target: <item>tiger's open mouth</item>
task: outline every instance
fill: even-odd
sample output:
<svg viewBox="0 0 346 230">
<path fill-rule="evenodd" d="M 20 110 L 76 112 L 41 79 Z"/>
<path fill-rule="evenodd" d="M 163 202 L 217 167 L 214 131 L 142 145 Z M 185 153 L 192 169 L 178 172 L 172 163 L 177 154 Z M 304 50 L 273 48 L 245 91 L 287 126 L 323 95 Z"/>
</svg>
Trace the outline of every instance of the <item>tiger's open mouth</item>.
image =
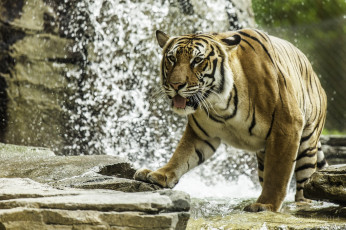
<svg viewBox="0 0 346 230">
<path fill-rule="evenodd" d="M 172 98 L 173 107 L 177 108 L 178 109 L 185 109 L 187 105 L 188 106 L 192 107 L 196 110 L 199 102 L 200 101 L 196 100 L 196 97 L 189 97 L 185 98 L 178 94 Z"/>
</svg>

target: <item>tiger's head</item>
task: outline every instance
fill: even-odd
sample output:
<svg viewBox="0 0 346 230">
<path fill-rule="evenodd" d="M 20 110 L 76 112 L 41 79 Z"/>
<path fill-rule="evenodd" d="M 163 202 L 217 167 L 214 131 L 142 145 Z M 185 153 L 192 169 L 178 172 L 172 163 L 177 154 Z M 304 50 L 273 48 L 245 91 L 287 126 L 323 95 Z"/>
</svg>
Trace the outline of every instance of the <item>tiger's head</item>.
<svg viewBox="0 0 346 230">
<path fill-rule="evenodd" d="M 165 93 L 172 101 L 173 111 L 180 115 L 187 115 L 195 112 L 201 106 L 208 110 L 215 102 L 219 96 L 224 90 L 226 84 L 233 85 L 232 76 L 226 76 L 232 74 L 228 64 L 228 56 L 227 51 L 234 48 L 239 44 L 241 39 L 239 35 L 234 35 L 227 38 L 227 34 L 220 35 L 214 34 L 194 34 L 175 37 L 170 37 L 161 31 L 157 30 L 156 33 L 157 40 L 161 48 L 163 48 L 163 55 L 161 63 L 161 82 Z"/>
</svg>

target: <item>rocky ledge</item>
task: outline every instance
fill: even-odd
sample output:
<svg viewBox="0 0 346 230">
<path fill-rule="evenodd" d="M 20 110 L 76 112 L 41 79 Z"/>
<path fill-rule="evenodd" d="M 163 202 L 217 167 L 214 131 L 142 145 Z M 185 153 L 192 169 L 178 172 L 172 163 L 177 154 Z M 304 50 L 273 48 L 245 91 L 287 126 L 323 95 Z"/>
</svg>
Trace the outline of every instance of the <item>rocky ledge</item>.
<svg viewBox="0 0 346 230">
<path fill-rule="evenodd" d="M 106 156 L 56 156 L 48 149 L 0 144 L 0 229 L 149 229 L 185 229 L 189 218 L 190 198 L 186 193 L 170 190 L 162 190 L 157 186 L 132 180 L 134 170 L 129 163 L 118 157 Z"/>
<path fill-rule="evenodd" d="M 336 203 L 342 206 L 346 206 L 346 164 L 339 165 L 333 165 L 326 168 L 322 170 L 315 172 L 311 177 L 305 186 L 304 192 L 304 196 L 311 199 L 317 200 L 321 200 Z"/>
</svg>

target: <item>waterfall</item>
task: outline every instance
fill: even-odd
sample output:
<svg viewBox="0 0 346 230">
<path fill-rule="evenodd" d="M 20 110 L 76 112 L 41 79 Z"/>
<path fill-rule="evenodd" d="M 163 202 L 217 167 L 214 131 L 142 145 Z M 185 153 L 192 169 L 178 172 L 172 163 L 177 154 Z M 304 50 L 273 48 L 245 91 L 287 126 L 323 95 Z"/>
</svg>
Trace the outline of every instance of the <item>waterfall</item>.
<svg viewBox="0 0 346 230">
<path fill-rule="evenodd" d="M 170 103 L 164 95 L 160 93 L 159 65 L 161 56 L 161 49 L 158 45 L 155 38 L 155 32 L 158 28 L 170 35 L 177 35 L 191 33 L 198 31 L 225 31 L 251 25 L 251 18 L 240 21 L 239 18 L 243 17 L 244 11 L 232 5 L 231 1 L 224 0 L 188 1 L 141 1 L 97 0 L 79 2 L 72 17 L 79 20 L 67 26 L 66 32 L 76 38 L 75 50 L 82 50 L 84 62 L 81 69 L 69 70 L 67 76 L 70 80 L 70 86 L 73 90 L 78 86 L 77 93 L 70 95 L 69 105 L 65 106 L 70 118 L 68 122 L 73 129 L 71 145 L 66 146 L 66 150 L 72 154 L 78 153 L 87 154 L 104 154 L 115 155 L 127 158 L 137 167 L 147 167 L 155 169 L 166 163 L 171 156 L 184 130 L 187 120 L 172 113 Z M 238 178 L 239 174 L 252 176 L 255 168 L 254 156 L 222 146 L 214 157 L 203 166 L 191 172 L 206 178 L 216 177 L 230 179 Z M 236 154 L 226 154 L 231 152 Z"/>
</svg>

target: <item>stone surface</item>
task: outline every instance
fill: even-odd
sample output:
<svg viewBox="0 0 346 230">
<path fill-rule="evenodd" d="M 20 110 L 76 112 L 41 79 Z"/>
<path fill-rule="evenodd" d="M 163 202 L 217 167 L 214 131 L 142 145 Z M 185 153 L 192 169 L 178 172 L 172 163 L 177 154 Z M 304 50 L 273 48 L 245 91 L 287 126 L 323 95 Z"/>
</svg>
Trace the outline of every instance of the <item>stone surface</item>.
<svg viewBox="0 0 346 230">
<path fill-rule="evenodd" d="M 22 146 L 16 145 L 6 144 L 0 143 L 0 158 L 2 163 L 6 158 L 12 158 L 11 160 L 12 162 L 14 158 L 26 158 L 24 159 L 32 158 L 51 157 L 55 156 L 54 152 L 47 148 L 37 147 Z"/>
<path fill-rule="evenodd" d="M 53 152 L 47 148 L 29 147 L 0 144 L 0 177 L 14 177 L 29 178 L 42 183 L 48 183 L 53 186 L 58 187 L 69 187 L 91 189 L 108 189 L 126 192 L 131 192 L 152 191 L 161 189 L 159 186 L 138 181 L 133 180 L 133 176 L 136 170 L 127 162 L 123 159 L 118 157 L 104 155 L 82 156 L 55 156 Z"/>
<path fill-rule="evenodd" d="M 107 189 L 126 192 L 132 192 L 153 191 L 157 190 L 162 188 L 158 186 L 151 184 L 133 180 L 122 178 L 117 178 L 109 176 L 101 176 L 94 172 L 91 176 L 89 172 L 87 174 L 80 176 L 66 179 L 50 183 L 52 186 L 59 187 L 64 186 L 62 187 L 67 187 L 87 189 Z"/>
<path fill-rule="evenodd" d="M 46 148 L 30 147 L 0 144 L 0 229 L 149 229 L 185 229 L 189 216 L 189 196 L 185 193 L 177 191 L 165 190 L 155 191 L 161 187 L 131 179 L 135 171 L 129 163 L 118 157 L 101 155 L 93 156 L 56 156 L 53 152 Z"/>
<path fill-rule="evenodd" d="M 310 199 L 327 201 L 340 204 L 344 206 L 346 205 L 346 164 L 341 165 L 333 165 L 314 173 L 308 181 L 306 185 L 305 184 L 304 195 L 305 197 Z"/>
<path fill-rule="evenodd" d="M 190 211 L 191 215 L 190 219 L 188 223 L 187 229 L 276 229 L 288 229 L 292 230 L 301 229 L 307 230 L 314 229 L 338 229 L 343 230 L 346 226 L 346 208 L 334 204 L 314 201 L 307 203 L 298 203 L 291 201 L 285 201 L 280 212 L 276 213 L 271 212 L 251 213 L 244 212 L 242 208 L 255 201 L 255 198 L 251 199 L 223 198 L 212 198 L 202 199 L 192 198 Z"/>
<path fill-rule="evenodd" d="M 76 69 L 77 65 L 71 61 L 80 59 L 80 54 L 73 51 L 74 40 L 64 37 L 60 30 L 59 18 L 57 12 L 56 1 L 30 0 L 21 0 L 19 1 L 5 1 L 0 4 L 0 63 L 0 93 L 0 119 L 0 141 L 7 143 L 50 147 L 57 152 L 62 152 L 63 147 L 66 143 L 65 135 L 69 129 L 66 125 L 66 114 L 63 107 L 63 103 L 67 98 L 67 93 L 68 80 L 65 76 L 67 69 Z"/>
<path fill-rule="evenodd" d="M 329 164 L 329 165 L 340 164 L 344 164 L 346 161 L 346 136 L 336 135 L 330 135 L 328 136 L 321 136 L 321 139 L 322 149 L 325 154 L 327 160 Z"/>
<path fill-rule="evenodd" d="M 28 226 L 23 229 L 185 229 L 189 216 L 188 212 L 189 208 L 189 198 L 185 193 L 172 191 L 166 192 L 151 192 L 129 193 L 107 190 L 103 190 L 55 189 L 49 186 L 40 184 L 29 179 L 15 178 L 4 178 L 0 180 L 0 229 L 15 229 L 19 227 Z"/>
<path fill-rule="evenodd" d="M 284 213 L 264 212 L 259 213 L 237 213 L 221 216 L 217 216 L 206 218 L 190 219 L 187 229 L 242 229 L 261 230 L 266 229 L 272 230 L 277 229 L 304 230 L 313 229 L 327 229 L 342 230 L 346 228 L 346 219 L 336 218 L 330 219 L 327 218 L 323 219 L 307 218 L 303 218 Z"/>
</svg>

